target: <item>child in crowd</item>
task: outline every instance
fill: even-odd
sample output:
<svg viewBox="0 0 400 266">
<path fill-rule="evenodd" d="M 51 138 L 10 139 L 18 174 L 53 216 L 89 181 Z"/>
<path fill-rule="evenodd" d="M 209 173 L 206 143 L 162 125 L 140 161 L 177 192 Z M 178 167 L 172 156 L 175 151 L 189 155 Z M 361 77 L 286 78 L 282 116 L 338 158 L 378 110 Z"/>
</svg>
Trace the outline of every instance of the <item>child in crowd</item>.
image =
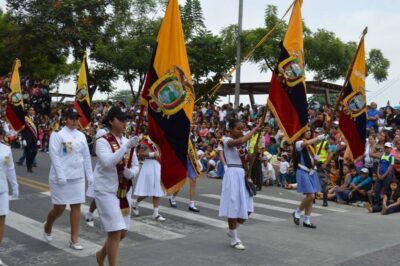
<svg viewBox="0 0 400 266">
<path fill-rule="evenodd" d="M 400 212 L 400 190 L 398 182 L 396 179 L 392 179 L 390 183 L 389 189 L 388 189 L 383 198 L 382 205 L 383 206 L 374 205 L 372 208 L 370 203 L 365 204 L 366 207 L 370 213 L 377 212 L 382 212 L 380 213 L 384 215 L 387 214 L 391 214 L 396 212 Z"/>
<path fill-rule="evenodd" d="M 283 153 L 280 159 L 279 168 L 279 182 L 280 182 L 279 186 L 283 187 L 282 188 L 286 187 L 287 183 L 287 178 L 289 170 L 290 165 L 288 161 L 287 154 Z"/>
</svg>

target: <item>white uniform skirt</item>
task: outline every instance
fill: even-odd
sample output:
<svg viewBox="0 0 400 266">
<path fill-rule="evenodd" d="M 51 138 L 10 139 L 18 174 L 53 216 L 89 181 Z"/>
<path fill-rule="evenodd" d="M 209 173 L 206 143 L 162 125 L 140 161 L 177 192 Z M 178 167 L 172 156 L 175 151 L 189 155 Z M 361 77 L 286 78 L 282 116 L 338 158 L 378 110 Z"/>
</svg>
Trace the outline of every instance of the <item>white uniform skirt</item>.
<svg viewBox="0 0 400 266">
<path fill-rule="evenodd" d="M 117 198 L 116 193 L 110 192 L 103 192 L 95 191 L 95 200 L 97 208 L 103 229 L 107 232 L 111 232 L 123 230 L 128 230 L 130 221 L 130 212 L 128 216 L 123 216 L 120 207 L 119 199 Z M 131 189 L 127 194 L 127 198 L 129 203 L 129 211 L 131 206 Z"/>
<path fill-rule="evenodd" d="M 245 174 L 244 169 L 240 168 L 229 167 L 225 173 L 223 178 L 222 187 L 221 197 L 219 211 L 219 216 L 224 217 L 231 218 L 235 218 L 248 219 L 248 213 L 254 212 L 253 198 L 251 197 L 246 189 L 244 177 Z"/>
<path fill-rule="evenodd" d="M 0 216 L 3 216 L 8 214 L 9 210 L 9 195 L 7 191 L 5 192 L 0 193 Z"/>
<path fill-rule="evenodd" d="M 134 194 L 136 196 L 151 196 L 160 197 L 165 196 L 161 186 L 161 182 L 160 178 L 161 174 L 161 168 L 160 163 L 156 160 L 150 159 L 146 159 L 143 164 L 139 173 L 138 179 L 135 187 Z"/>
<path fill-rule="evenodd" d="M 55 182 L 50 182 L 49 184 L 51 195 L 52 204 L 56 205 L 79 204 L 85 203 L 85 179 L 73 179 L 71 180 L 67 180 L 67 184 L 61 185 Z"/>
</svg>

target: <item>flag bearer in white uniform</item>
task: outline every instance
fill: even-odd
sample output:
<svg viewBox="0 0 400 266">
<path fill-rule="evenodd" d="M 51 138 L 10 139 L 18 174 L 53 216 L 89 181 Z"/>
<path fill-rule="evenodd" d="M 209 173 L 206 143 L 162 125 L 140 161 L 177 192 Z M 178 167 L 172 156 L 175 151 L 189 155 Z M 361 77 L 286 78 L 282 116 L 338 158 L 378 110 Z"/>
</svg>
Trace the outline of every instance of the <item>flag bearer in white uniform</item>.
<svg viewBox="0 0 400 266">
<path fill-rule="evenodd" d="M 139 163 L 134 149 L 138 143 L 138 138 L 134 137 L 129 140 L 123 136 L 126 128 L 126 121 L 128 117 L 119 107 L 112 107 L 109 111 L 107 117 L 107 124 L 110 131 L 96 141 L 96 154 L 98 158 L 94 172 L 94 187 L 95 199 L 97 208 L 103 228 L 107 233 L 107 238 L 102 248 L 96 252 L 96 257 L 98 265 L 105 265 L 105 258 L 107 257 L 110 266 L 114 266 L 118 265 L 118 254 L 120 241 L 127 235 L 129 226 L 130 216 L 130 207 L 132 180 L 137 174 L 139 170 Z"/>
<path fill-rule="evenodd" d="M 160 197 L 165 196 L 161 186 L 161 172 L 160 155 L 156 146 L 148 136 L 145 136 L 142 140 L 139 146 L 138 153 L 139 158 L 145 159 L 139 173 L 137 182 L 135 187 L 134 194 L 137 198 L 132 200 L 132 209 L 135 215 L 139 215 L 139 203 L 147 197 L 153 197 L 153 213 L 152 218 L 157 221 L 163 222 L 165 219 L 159 212 Z"/>
<path fill-rule="evenodd" d="M 260 128 L 262 122 L 251 130 L 250 132 L 243 136 L 243 132 L 244 124 L 239 120 L 233 120 L 229 122 L 230 137 L 225 138 L 223 141 L 225 160 L 228 167 L 223 177 L 222 188 L 219 212 L 219 217 L 228 217 L 229 235 L 231 238 L 230 246 L 236 249 L 242 250 L 246 249 L 238 237 L 237 230 L 240 224 L 242 224 L 249 218 L 249 214 L 254 211 L 253 203 L 253 199 L 246 188 L 246 177 L 248 182 L 252 182 L 248 175 L 247 169 L 248 167 L 243 154 L 240 153 L 241 146 L 247 142 Z"/>
<path fill-rule="evenodd" d="M 85 135 L 78 130 L 79 126 L 79 119 L 80 115 L 76 109 L 70 108 L 64 114 L 66 124 L 60 131 L 52 133 L 50 137 L 49 148 L 49 152 L 51 163 L 49 178 L 49 185 L 53 207 L 49 212 L 44 227 L 44 239 L 48 242 L 52 242 L 52 228 L 55 220 L 61 216 L 65 209 L 67 204 L 70 205 L 71 210 L 70 214 L 71 230 L 70 248 L 77 250 L 83 249 L 78 240 L 80 225 L 80 205 L 85 202 L 85 176 L 90 187 L 93 182 L 93 173 L 90 154 L 87 141 Z"/>
<path fill-rule="evenodd" d="M 16 174 L 12 155 L 11 148 L 3 142 L 5 135 L 4 128 L 0 127 L 0 181 L 0 243 L 2 242 L 4 231 L 6 215 L 8 214 L 9 208 L 9 199 L 8 182 L 12 189 L 12 198 L 17 199 L 19 196 L 19 189 L 16 178 Z M 2 265 L 2 262 L 0 258 L 0 265 Z"/>
</svg>

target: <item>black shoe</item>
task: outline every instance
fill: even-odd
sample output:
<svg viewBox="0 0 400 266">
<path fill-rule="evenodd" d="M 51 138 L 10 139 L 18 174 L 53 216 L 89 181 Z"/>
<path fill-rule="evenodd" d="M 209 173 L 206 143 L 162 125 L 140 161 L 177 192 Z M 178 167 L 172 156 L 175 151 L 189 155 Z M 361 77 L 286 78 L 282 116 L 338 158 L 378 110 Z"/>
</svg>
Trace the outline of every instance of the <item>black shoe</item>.
<svg viewBox="0 0 400 266">
<path fill-rule="evenodd" d="M 312 223 L 306 224 L 308 223 L 303 222 L 303 227 L 312 228 L 310 229 L 315 229 L 318 227 Z"/>
<path fill-rule="evenodd" d="M 17 161 L 16 164 L 20 166 L 23 166 L 23 163 L 19 161 Z"/>
<path fill-rule="evenodd" d="M 188 210 L 189 208 L 189 211 L 196 212 L 197 212 L 197 213 L 201 211 L 195 207 L 193 207 L 189 206 Z"/>
<path fill-rule="evenodd" d="M 322 206 L 324 207 L 328 207 L 328 203 L 327 202 L 323 202 Z"/>
<path fill-rule="evenodd" d="M 177 208 L 177 204 L 176 201 L 171 201 L 173 200 L 169 199 L 170 206 L 173 208 Z"/>
<path fill-rule="evenodd" d="M 295 217 L 295 212 L 294 210 L 292 214 L 294 223 L 299 226 L 300 222 L 300 219 Z"/>
<path fill-rule="evenodd" d="M 27 169 L 27 172 L 32 173 L 33 173 L 33 170 L 31 169 Z"/>
</svg>

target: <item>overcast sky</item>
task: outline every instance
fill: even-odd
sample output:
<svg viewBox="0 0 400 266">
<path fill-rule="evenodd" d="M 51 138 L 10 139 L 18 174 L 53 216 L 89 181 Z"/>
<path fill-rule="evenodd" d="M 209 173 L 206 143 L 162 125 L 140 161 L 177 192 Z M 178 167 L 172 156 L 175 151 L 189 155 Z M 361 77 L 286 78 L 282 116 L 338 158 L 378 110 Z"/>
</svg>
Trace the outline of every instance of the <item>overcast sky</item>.
<svg viewBox="0 0 400 266">
<path fill-rule="evenodd" d="M 396 0 L 337 0 L 333 1 L 321 0 L 304 0 L 302 10 L 303 18 L 307 26 L 313 31 L 323 28 L 333 32 L 344 41 L 359 41 L 360 34 L 366 25 L 369 29 L 365 43 L 367 52 L 374 47 L 380 49 L 391 62 L 388 79 L 382 83 L 378 84 L 371 78 L 367 78 L 367 99 L 376 101 L 380 105 L 384 105 L 389 98 L 392 104 L 399 105 L 400 95 L 400 56 L 399 50 L 400 44 L 400 35 L 398 30 L 400 9 L 400 1 Z M 229 24 L 237 23 L 239 0 L 201 0 L 206 27 L 216 33 Z M 249 29 L 264 26 L 264 13 L 266 6 L 270 4 L 278 6 L 279 17 L 283 14 L 293 0 L 244 0 L 243 29 Z M 261 73 L 256 65 L 246 64 L 242 69 L 242 82 L 269 81 L 270 75 L 265 73 Z M 75 84 L 63 84 L 59 92 L 74 93 Z M 128 85 L 118 81 L 117 87 L 128 89 Z M 265 97 L 257 97 L 256 102 L 260 104 L 265 103 Z M 4 8 L 6 0 L 0 0 L 0 6 Z M 242 102 L 248 102 L 247 97 L 241 97 Z M 95 98 L 101 98 L 105 95 L 95 94 Z M 306 78 L 310 81 L 313 77 L 309 74 Z M 185 0 L 179 0 L 180 4 L 184 4 Z M 344 81 L 337 81 L 339 85 Z"/>
</svg>

